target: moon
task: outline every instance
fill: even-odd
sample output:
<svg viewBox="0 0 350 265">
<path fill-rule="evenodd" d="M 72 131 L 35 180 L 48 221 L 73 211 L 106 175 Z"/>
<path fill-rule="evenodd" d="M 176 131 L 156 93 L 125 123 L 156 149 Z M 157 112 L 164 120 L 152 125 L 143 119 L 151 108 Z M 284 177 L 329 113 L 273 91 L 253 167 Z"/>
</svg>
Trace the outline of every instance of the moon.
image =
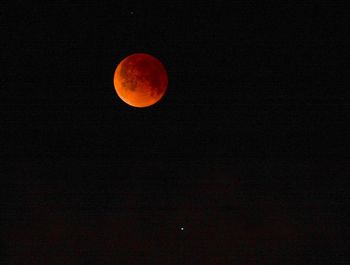
<svg viewBox="0 0 350 265">
<path fill-rule="evenodd" d="M 135 53 L 124 58 L 118 65 L 114 74 L 114 86 L 117 94 L 121 100 L 131 106 L 141 108 L 150 106 L 161 100 L 167 90 L 168 82 L 168 75 L 166 70 L 162 63 L 157 58 L 145 53 Z"/>
</svg>

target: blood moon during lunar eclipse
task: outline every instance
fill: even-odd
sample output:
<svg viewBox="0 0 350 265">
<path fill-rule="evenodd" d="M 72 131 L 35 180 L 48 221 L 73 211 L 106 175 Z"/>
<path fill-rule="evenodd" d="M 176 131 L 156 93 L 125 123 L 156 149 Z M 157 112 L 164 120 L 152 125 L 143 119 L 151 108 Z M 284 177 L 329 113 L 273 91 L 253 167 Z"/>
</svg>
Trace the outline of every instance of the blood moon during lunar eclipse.
<svg viewBox="0 0 350 265">
<path fill-rule="evenodd" d="M 115 71 L 114 76 L 114 85 L 117 95 L 126 103 L 132 106 L 141 108 L 150 106 L 158 102 L 164 95 L 167 89 L 168 83 L 168 75 L 162 63 L 156 58 L 148 54 L 142 53 L 136 53 L 128 56 L 120 62 Z"/>
</svg>

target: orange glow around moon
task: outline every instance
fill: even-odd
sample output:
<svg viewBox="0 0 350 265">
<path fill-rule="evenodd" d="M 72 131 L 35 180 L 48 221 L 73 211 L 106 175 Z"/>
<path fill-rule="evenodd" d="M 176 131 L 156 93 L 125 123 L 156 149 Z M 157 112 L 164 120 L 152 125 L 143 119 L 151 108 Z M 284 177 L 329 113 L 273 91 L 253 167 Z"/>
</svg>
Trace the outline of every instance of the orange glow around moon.
<svg viewBox="0 0 350 265">
<path fill-rule="evenodd" d="M 114 78 L 114 85 L 117 95 L 126 103 L 134 107 L 148 107 L 158 102 L 164 95 L 167 89 L 168 81 L 168 75 L 162 63 L 156 58 L 150 55 L 143 53 L 138 53 L 128 56 L 120 62 L 115 71 Z"/>
</svg>

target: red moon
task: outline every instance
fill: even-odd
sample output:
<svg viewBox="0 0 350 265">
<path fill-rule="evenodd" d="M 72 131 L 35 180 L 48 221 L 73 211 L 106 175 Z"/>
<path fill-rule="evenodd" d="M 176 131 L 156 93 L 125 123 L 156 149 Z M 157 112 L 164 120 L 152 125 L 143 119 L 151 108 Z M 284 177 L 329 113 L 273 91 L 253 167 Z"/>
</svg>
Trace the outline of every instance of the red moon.
<svg viewBox="0 0 350 265">
<path fill-rule="evenodd" d="M 126 103 L 132 106 L 141 108 L 150 106 L 158 102 L 164 95 L 167 89 L 168 83 L 168 75 L 162 63 L 156 58 L 148 54 L 142 53 L 135 53 L 122 60 L 117 67 L 114 74 L 114 85 L 117 95 Z"/>
</svg>

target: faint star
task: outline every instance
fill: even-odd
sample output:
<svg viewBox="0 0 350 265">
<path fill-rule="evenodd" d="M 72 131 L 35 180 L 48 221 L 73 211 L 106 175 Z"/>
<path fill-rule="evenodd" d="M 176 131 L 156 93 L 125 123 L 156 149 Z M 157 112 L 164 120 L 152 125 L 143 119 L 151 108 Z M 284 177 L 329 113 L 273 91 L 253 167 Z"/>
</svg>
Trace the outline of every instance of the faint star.
<svg viewBox="0 0 350 265">
<path fill-rule="evenodd" d="M 184 227 L 181 227 L 180 230 L 183 231 L 184 229 Z"/>
</svg>

